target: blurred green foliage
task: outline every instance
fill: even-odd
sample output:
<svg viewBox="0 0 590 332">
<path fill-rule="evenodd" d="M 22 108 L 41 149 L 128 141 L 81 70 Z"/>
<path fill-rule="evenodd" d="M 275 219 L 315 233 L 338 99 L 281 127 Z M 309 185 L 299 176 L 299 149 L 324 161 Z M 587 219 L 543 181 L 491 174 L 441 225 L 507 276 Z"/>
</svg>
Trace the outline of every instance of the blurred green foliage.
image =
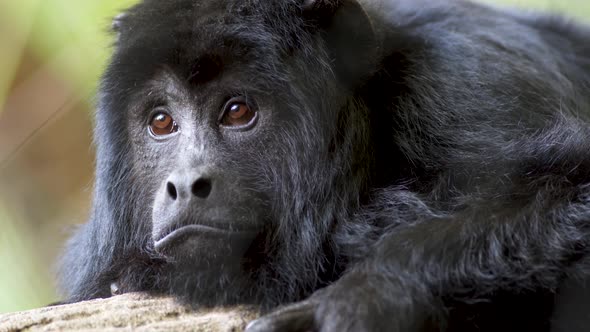
<svg viewBox="0 0 590 332">
<path fill-rule="evenodd" d="M 62 0 L 9 0 L 0 2 L 0 44 L 2 48 L 0 59 L 0 107 L 3 103 L 13 83 L 14 77 L 22 61 L 25 50 L 40 63 L 47 63 L 53 71 L 65 81 L 69 82 L 79 96 L 86 96 L 91 94 L 110 51 L 111 36 L 108 32 L 111 24 L 111 18 L 136 1 L 132 0 L 104 0 L 84 1 Z M 9 209 L 0 202 L 0 313 L 27 309 L 42 306 L 57 300 L 50 271 L 55 262 L 40 261 L 39 255 L 35 253 L 29 237 L 31 226 L 17 214 L 8 214 Z"/>
<path fill-rule="evenodd" d="M 76 89 L 80 95 L 88 95 L 93 89 L 110 51 L 111 37 L 108 33 L 111 18 L 137 0 L 87 0 L 83 1 L 65 0 L 0 0 L 0 44 L 3 50 L 0 59 L 0 105 L 3 105 L 16 73 L 22 60 L 24 50 L 31 52 L 39 61 L 50 64 L 51 68 Z M 51 277 L 47 272 L 47 267 L 54 263 L 41 261 L 28 241 L 29 225 L 14 215 L 8 215 L 8 209 L 0 203 L 0 313 L 42 306 L 57 300 Z M 526 7 L 566 13 L 586 20 L 590 19 L 590 0 L 483 0 L 493 4 Z"/>
<path fill-rule="evenodd" d="M 107 33 L 110 27 L 111 18 L 136 1 L 132 0 L 102 0 L 96 1 L 48 0 L 26 0 L 12 1 L 0 1 L 0 18 L 5 26 L 9 26 L 11 35 L 1 36 L 6 39 L 9 45 L 3 45 L 3 54 L 0 58 L 0 106 L 12 81 L 15 70 L 18 68 L 20 57 L 26 45 L 37 57 L 51 61 L 52 68 L 85 92 L 94 86 L 103 64 L 109 53 L 110 35 Z"/>
<path fill-rule="evenodd" d="M 0 205 L 0 274 L 0 313 L 27 309 L 38 306 L 46 305 L 55 300 L 55 295 L 50 282 L 44 278 L 46 262 L 41 262 L 27 241 L 28 228 L 22 223 L 16 223 L 16 218 L 5 213 L 2 205 Z M 5 222 L 11 220 L 13 222 Z"/>
<path fill-rule="evenodd" d="M 512 7 L 540 9 L 544 11 L 559 13 L 564 13 L 588 21 L 590 20 L 590 1 L 586 0 L 483 0 L 481 1 L 496 5 L 506 5 Z"/>
</svg>

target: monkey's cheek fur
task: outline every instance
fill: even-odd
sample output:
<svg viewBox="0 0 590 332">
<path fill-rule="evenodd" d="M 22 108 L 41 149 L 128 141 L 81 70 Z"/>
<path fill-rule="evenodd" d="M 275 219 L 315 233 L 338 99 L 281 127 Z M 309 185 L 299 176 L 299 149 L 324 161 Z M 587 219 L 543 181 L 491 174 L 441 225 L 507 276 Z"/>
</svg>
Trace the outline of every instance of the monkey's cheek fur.
<svg viewBox="0 0 590 332">
<path fill-rule="evenodd" d="M 212 255 L 235 256 L 240 257 L 244 255 L 252 243 L 257 234 L 256 232 L 239 231 L 233 231 L 202 225 L 188 225 L 175 230 L 171 232 L 159 240 L 155 240 L 154 245 L 155 250 L 165 256 L 172 258 L 192 259 L 199 258 L 194 256 Z M 220 247 L 220 243 L 225 248 L 224 252 L 211 252 L 210 248 Z"/>
</svg>

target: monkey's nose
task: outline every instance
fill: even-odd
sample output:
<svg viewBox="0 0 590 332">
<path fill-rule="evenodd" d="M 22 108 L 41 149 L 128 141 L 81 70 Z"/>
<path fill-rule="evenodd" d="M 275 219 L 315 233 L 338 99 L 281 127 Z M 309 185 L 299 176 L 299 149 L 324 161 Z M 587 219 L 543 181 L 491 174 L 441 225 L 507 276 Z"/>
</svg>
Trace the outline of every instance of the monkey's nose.
<svg viewBox="0 0 590 332">
<path fill-rule="evenodd" d="M 168 179 L 165 188 L 167 196 L 173 201 L 189 201 L 195 198 L 198 199 L 207 199 L 210 195 L 213 187 L 211 179 L 204 174 L 197 172 L 190 173 L 185 172 L 181 173 L 173 173 Z"/>
</svg>

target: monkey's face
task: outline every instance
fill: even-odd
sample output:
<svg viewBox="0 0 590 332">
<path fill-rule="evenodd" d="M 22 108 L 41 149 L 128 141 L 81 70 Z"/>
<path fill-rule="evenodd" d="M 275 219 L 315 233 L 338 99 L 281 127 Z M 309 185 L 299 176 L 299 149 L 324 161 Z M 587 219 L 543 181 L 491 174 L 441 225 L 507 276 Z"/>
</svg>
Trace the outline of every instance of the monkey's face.
<svg viewBox="0 0 590 332">
<path fill-rule="evenodd" d="M 133 133 L 137 167 L 153 166 L 149 175 L 153 178 L 152 235 L 156 251 L 175 257 L 218 255 L 243 256 L 253 239 L 262 233 L 271 216 L 269 186 L 267 170 L 262 163 L 276 163 L 273 156 L 278 154 L 273 141 L 273 117 L 279 116 L 274 110 L 272 97 L 252 91 L 245 85 L 238 89 L 228 88 L 242 79 L 236 75 L 220 71 L 212 79 L 193 86 L 178 78 L 178 73 L 166 68 L 144 94 L 158 99 L 148 101 L 149 109 L 136 111 L 137 119 L 129 124 Z"/>
<path fill-rule="evenodd" d="M 282 220 L 298 217 L 312 223 L 312 213 L 332 189 L 331 181 L 339 170 L 332 170 L 329 161 L 335 154 L 336 115 L 325 111 L 344 101 L 335 97 L 339 90 L 334 80 L 319 39 L 301 30 L 297 40 L 309 39 L 307 45 L 279 41 L 285 38 L 269 25 L 261 23 L 264 13 L 255 13 L 255 9 L 212 1 L 202 1 L 199 10 L 172 17 L 154 13 L 148 31 L 132 27 L 145 22 L 135 21 L 132 10 L 123 20 L 116 53 L 106 76 L 107 90 L 123 105 L 125 115 L 111 114 L 125 122 L 125 135 L 129 138 L 134 183 L 145 193 L 146 210 L 151 210 L 151 237 L 155 250 L 175 260 L 193 260 L 205 257 L 244 257 L 256 237 L 270 242 L 277 228 L 291 227 Z M 308 54 L 312 43 L 317 43 L 318 55 Z M 298 11 L 293 4 L 291 19 L 295 21 Z M 259 241 L 258 246 L 267 246 L 266 241 Z"/>
</svg>

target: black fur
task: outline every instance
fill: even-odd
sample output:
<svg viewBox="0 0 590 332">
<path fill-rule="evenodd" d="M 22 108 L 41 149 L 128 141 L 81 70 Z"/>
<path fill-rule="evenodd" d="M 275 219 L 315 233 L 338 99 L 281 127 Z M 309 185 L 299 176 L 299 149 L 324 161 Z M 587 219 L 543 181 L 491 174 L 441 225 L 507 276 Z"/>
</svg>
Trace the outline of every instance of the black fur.
<svg viewBox="0 0 590 332">
<path fill-rule="evenodd" d="M 391 331 L 443 330 L 448 331 L 549 331 L 554 295 L 563 279 L 586 277 L 590 213 L 590 30 L 559 18 L 504 11 L 465 1 L 363 0 L 360 5 L 353 0 L 145 0 L 117 18 L 116 50 L 102 81 L 96 122 L 97 176 L 92 216 L 70 241 L 62 264 L 62 288 L 71 301 L 110 296 L 113 282 L 123 291 L 150 291 L 175 294 L 194 305 L 253 304 L 266 310 L 301 300 L 254 323 L 250 330 Z M 175 261 L 154 250 L 152 208 L 160 184 L 182 163 L 189 168 L 207 164 L 222 185 L 231 215 L 230 227 L 240 228 L 240 219 L 258 229 L 257 237 L 242 258 L 223 256 L 234 249 L 224 242 Z M 256 102 L 261 118 L 255 129 L 244 133 L 223 131 L 214 122 L 224 101 L 238 93 Z M 167 143 L 151 141 L 146 134 L 147 113 L 163 103 L 198 129 Z"/>
</svg>

